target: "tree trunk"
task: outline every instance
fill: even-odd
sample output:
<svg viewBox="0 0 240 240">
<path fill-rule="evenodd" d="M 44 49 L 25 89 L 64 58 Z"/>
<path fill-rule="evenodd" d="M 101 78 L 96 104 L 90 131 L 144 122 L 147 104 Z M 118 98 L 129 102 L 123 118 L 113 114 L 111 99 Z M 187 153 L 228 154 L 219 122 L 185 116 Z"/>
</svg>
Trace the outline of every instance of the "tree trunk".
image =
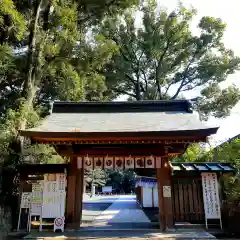
<svg viewBox="0 0 240 240">
<path fill-rule="evenodd" d="M 42 0 L 36 0 L 33 9 L 32 22 L 31 20 L 29 39 L 28 51 L 27 70 L 27 77 L 23 85 L 23 96 L 26 100 L 27 104 L 32 104 L 33 99 L 35 95 L 36 91 L 34 91 L 35 86 L 36 62 L 35 60 L 38 58 L 36 49 L 37 31 L 38 24 L 40 15 L 41 9 Z"/>
</svg>

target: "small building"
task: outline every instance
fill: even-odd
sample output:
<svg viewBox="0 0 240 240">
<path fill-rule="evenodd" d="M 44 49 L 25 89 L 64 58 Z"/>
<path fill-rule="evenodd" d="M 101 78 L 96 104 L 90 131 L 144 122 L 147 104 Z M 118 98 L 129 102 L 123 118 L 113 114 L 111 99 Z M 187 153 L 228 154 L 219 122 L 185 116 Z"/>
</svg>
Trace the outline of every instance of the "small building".
<svg viewBox="0 0 240 240">
<path fill-rule="evenodd" d="M 136 184 L 135 183 L 136 191 L 136 198 L 138 202 L 142 208 L 153 208 L 158 207 L 158 195 L 157 182 L 157 178 L 140 176 L 142 177 L 137 177 Z"/>
<path fill-rule="evenodd" d="M 211 193 L 204 186 L 204 176 L 207 174 L 211 174 L 216 175 L 216 182 L 219 189 L 215 189 L 215 193 L 219 195 L 219 204 L 221 204 L 221 188 L 219 184 L 219 177 L 223 174 L 231 174 L 235 173 L 235 169 L 228 163 L 188 163 L 172 163 L 172 188 L 170 194 L 173 199 L 173 206 L 174 222 L 205 223 L 205 213 L 209 204 L 211 204 L 211 197 L 206 199 Z M 144 208 L 153 208 L 158 207 L 158 182 L 156 177 L 152 177 L 138 176 L 136 183 L 136 197 L 140 205 Z M 208 185 L 212 184 L 211 188 L 214 184 L 209 182 Z M 207 196 L 203 197 L 206 192 Z M 217 199 L 214 203 L 218 203 Z M 214 192 L 214 189 L 210 190 Z"/>
</svg>

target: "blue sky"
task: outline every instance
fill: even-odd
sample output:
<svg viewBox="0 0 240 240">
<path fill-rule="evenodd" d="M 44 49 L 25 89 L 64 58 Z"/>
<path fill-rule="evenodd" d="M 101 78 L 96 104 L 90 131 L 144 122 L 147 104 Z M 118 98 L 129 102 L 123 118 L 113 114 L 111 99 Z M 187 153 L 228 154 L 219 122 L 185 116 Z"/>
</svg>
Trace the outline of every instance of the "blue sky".
<svg viewBox="0 0 240 240">
<path fill-rule="evenodd" d="M 206 16 L 210 16 L 220 18 L 227 24 L 227 28 L 224 37 L 224 42 L 226 47 L 233 49 L 236 55 L 240 57 L 240 41 L 239 43 L 240 35 L 240 12 L 239 14 L 240 1 L 234 0 L 223 1 L 215 0 L 182 0 L 183 5 L 187 7 L 192 6 L 197 9 L 198 14 L 194 19 L 192 23 L 192 32 L 196 31 L 196 27 L 201 17 Z M 211 138 L 211 144 L 216 145 L 227 139 L 236 135 L 240 133 L 240 127 L 237 125 L 240 124 L 240 103 L 233 108 L 230 116 L 224 119 L 217 119 L 211 118 L 208 122 L 209 124 L 214 125 L 220 126 L 220 127 L 216 135 Z M 226 82 L 222 83 L 222 87 L 225 87 L 233 83 L 240 88 L 240 72 L 229 76 Z M 164 6 L 170 11 L 174 9 L 178 6 L 179 0 L 158 0 L 160 6 Z M 191 94 L 185 95 L 186 98 L 190 98 L 197 94 L 193 92 Z M 118 99 L 123 101 L 124 98 Z"/>
</svg>

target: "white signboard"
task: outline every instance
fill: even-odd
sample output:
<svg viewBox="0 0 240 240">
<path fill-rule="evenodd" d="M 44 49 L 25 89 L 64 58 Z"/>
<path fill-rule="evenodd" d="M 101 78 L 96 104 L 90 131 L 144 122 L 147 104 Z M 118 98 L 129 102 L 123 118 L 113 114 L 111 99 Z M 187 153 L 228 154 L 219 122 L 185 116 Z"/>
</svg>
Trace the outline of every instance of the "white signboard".
<svg viewBox="0 0 240 240">
<path fill-rule="evenodd" d="M 31 192 L 24 192 L 22 193 L 21 202 L 21 208 L 27 208 L 27 210 L 30 206 L 31 198 Z"/>
<path fill-rule="evenodd" d="M 163 197 L 166 198 L 171 198 L 171 186 L 163 186 Z"/>
<path fill-rule="evenodd" d="M 31 215 L 34 216 L 39 216 L 41 215 L 42 201 L 42 191 L 34 191 L 36 192 L 32 192 L 31 210 Z"/>
<path fill-rule="evenodd" d="M 202 177 L 203 195 L 204 205 L 205 213 L 205 217 L 208 219 L 219 219 L 221 218 L 220 209 L 220 203 L 218 189 L 218 182 L 216 173 L 202 173 Z"/>
<path fill-rule="evenodd" d="M 51 179 L 53 180 L 45 180 L 43 183 L 43 190 L 42 203 L 41 210 L 40 223 L 39 230 L 42 231 L 42 227 L 43 221 L 41 221 L 45 218 L 53 218 L 55 219 L 54 224 L 54 231 L 57 229 L 61 229 L 63 232 L 64 224 L 65 204 L 66 194 L 65 190 L 67 181 L 66 180 L 66 175 L 64 174 L 56 174 L 54 178 Z M 57 179 L 55 180 L 52 179 Z"/>
</svg>

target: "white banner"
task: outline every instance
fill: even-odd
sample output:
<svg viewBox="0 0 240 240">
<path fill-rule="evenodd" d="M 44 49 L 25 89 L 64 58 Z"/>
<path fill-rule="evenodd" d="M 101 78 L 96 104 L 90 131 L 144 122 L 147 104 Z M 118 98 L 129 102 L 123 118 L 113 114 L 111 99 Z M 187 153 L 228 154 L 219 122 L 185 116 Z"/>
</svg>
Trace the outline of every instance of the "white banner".
<svg viewBox="0 0 240 240">
<path fill-rule="evenodd" d="M 217 174 L 215 173 L 202 173 L 202 178 L 203 194 L 204 206 L 205 214 L 205 218 L 208 219 L 221 219 L 220 204 L 219 193 L 218 189 L 218 185 Z"/>
</svg>

